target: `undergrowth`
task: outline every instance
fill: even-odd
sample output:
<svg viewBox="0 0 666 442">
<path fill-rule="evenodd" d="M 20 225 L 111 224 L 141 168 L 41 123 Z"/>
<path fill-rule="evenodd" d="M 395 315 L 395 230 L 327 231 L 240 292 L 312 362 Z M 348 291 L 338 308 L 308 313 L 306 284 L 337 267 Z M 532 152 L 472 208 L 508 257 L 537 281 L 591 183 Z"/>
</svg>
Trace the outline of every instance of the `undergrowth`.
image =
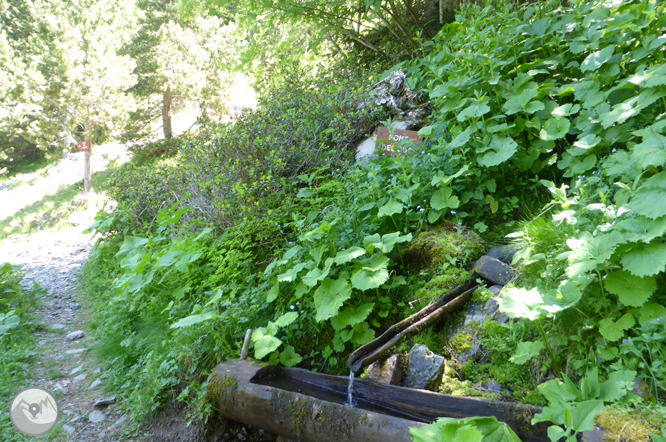
<svg viewBox="0 0 666 442">
<path fill-rule="evenodd" d="M 127 165 L 114 176 L 111 193 L 119 202 L 118 211 L 100 214 L 93 228 L 103 236 L 86 271 L 90 300 L 99 310 L 95 321 L 100 351 L 131 409 L 139 414 L 156 409 L 167 390 L 188 382 L 201 387 L 214 364 L 238 355 L 245 330 L 252 327 L 254 358 L 336 374 L 346 371 L 344 358 L 406 315 L 437 288 L 434 280 L 451 285 L 464 277 L 482 247 L 474 230 L 496 244 L 510 229 L 521 248 L 515 260 L 524 278 L 501 295 L 500 309 L 514 320 L 509 327 L 486 325 L 482 332 L 483 359 L 461 366 L 459 376 L 480 383 L 494 380 L 512 388 L 512 398 L 549 407 L 540 418 L 554 422 L 552 434 L 572 440 L 606 403 L 650 403 L 656 411 L 664 413 L 664 288 L 666 214 L 664 137 L 666 102 L 664 59 L 666 16 L 663 3 L 649 0 L 612 4 L 604 2 L 462 5 L 457 22 L 445 26 L 432 42 L 424 43 L 425 56 L 402 65 L 413 88 L 427 92 L 436 110 L 420 132 L 426 143 L 402 146 L 410 155 L 377 154 L 366 163 L 352 163 L 352 148 L 384 117 L 378 108 L 358 106 L 371 82 L 369 73 L 342 78 L 328 73 L 278 91 L 233 126 L 210 126 L 180 146 L 178 155 L 149 166 Z M 408 252 L 419 234 L 440 231 L 446 244 L 465 244 L 464 250 L 444 253 L 437 262 L 439 273 L 412 267 Z M 650 395 L 643 400 L 630 393 L 627 380 L 635 375 L 648 383 Z M 417 340 L 438 347 L 437 337 L 425 334 Z M 615 395 L 601 388 L 618 387 Z"/>
</svg>

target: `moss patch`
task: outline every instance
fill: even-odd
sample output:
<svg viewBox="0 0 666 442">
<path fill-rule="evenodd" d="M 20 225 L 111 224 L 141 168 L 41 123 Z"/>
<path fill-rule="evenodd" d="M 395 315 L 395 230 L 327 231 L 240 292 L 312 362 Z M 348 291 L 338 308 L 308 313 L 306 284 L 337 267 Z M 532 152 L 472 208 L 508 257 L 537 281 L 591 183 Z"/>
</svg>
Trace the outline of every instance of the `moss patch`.
<svg viewBox="0 0 666 442">
<path fill-rule="evenodd" d="M 466 352 L 472 349 L 473 339 L 472 335 L 467 332 L 460 332 L 449 342 L 457 354 L 461 354 Z"/>
<path fill-rule="evenodd" d="M 595 423 L 600 427 L 608 431 L 603 440 L 612 441 L 641 442 L 651 442 L 650 433 L 660 434 L 660 429 L 664 422 L 664 418 L 656 411 L 645 408 L 633 410 L 628 412 L 617 409 L 613 407 L 606 407 L 604 411 L 595 418 Z"/>
<path fill-rule="evenodd" d="M 216 373 L 213 373 L 211 377 L 206 395 L 206 400 L 216 406 L 220 403 L 225 403 L 232 400 L 237 390 L 237 379 L 232 376 L 220 376 Z"/>
<path fill-rule="evenodd" d="M 449 222 L 445 222 L 419 234 L 406 248 L 402 253 L 403 262 L 413 270 L 417 272 L 423 270 L 430 272 L 436 271 L 438 268 L 451 266 L 464 268 L 483 252 L 482 240 L 473 232 Z"/>
</svg>

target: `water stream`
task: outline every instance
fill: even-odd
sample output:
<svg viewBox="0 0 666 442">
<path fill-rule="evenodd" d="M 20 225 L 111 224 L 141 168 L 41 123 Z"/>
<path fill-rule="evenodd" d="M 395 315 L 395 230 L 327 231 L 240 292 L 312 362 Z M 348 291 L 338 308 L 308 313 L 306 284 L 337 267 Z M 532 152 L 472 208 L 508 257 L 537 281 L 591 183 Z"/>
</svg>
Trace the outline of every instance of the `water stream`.
<svg viewBox="0 0 666 442">
<path fill-rule="evenodd" d="M 354 372 L 350 370 L 349 382 L 347 392 L 347 402 L 344 404 L 347 406 L 352 407 L 354 406 L 353 397 L 353 390 L 354 376 Z"/>
</svg>

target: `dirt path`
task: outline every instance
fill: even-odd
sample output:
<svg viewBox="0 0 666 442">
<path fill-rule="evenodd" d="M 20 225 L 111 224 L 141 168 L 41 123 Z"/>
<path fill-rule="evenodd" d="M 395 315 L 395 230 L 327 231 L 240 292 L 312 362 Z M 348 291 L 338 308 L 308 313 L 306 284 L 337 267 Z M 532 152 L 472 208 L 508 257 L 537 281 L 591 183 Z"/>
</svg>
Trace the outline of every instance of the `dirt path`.
<svg viewBox="0 0 666 442">
<path fill-rule="evenodd" d="M 76 227 L 58 231 L 15 236 L 0 242 L 0 262 L 22 265 L 25 273 L 23 285 L 29 287 L 36 281 L 45 291 L 36 315 L 42 326 L 37 329 L 37 361 L 32 368 L 30 385 L 47 389 L 57 397 L 61 411 L 59 422 L 60 430 L 48 435 L 56 440 L 84 442 L 120 440 L 123 429 L 128 420 L 114 401 L 113 394 L 103 390 L 104 374 L 90 353 L 95 344 L 89 332 L 81 304 L 79 285 L 79 275 L 93 244 L 92 235 L 83 233 L 84 228 L 92 223 L 100 199 L 84 201 L 88 209 L 76 213 Z M 5 216 L 10 215 L 28 203 L 44 198 L 50 190 L 77 180 L 80 175 L 79 154 L 63 160 L 44 173 L 18 176 L 0 186 L 0 201 Z M 117 145 L 102 150 L 94 164 L 96 170 L 103 170 L 109 153 L 126 155 L 125 148 Z M 33 184 L 20 185 L 23 180 Z M 98 404 L 105 399 L 108 405 Z"/>
<path fill-rule="evenodd" d="M 78 289 L 79 273 L 88 256 L 91 246 L 90 235 L 81 234 L 81 227 L 50 233 L 43 232 L 24 236 L 0 243 L 2 250 L 2 260 L 21 265 L 25 273 L 23 284 L 30 287 L 35 280 L 46 292 L 36 313 L 42 325 L 36 332 L 39 342 L 36 350 L 38 357 L 31 374 L 31 384 L 51 391 L 58 399 L 61 412 L 59 422 L 63 423 L 60 440 L 87 442 L 109 440 L 119 440 L 117 436 L 127 420 L 114 404 L 95 407 L 96 403 L 103 399 L 112 399 L 113 394 L 103 392 L 104 374 L 89 353 L 95 343 L 88 332 L 81 306 L 80 294 Z"/>
</svg>

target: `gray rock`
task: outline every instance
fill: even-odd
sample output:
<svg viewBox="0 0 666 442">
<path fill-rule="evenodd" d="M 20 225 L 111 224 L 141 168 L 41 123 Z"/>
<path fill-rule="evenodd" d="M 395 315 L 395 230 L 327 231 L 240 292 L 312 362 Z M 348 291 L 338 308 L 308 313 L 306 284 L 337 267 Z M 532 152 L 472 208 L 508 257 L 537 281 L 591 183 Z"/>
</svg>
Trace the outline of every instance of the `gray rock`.
<svg viewBox="0 0 666 442">
<path fill-rule="evenodd" d="M 53 330 L 62 330 L 66 328 L 67 327 L 63 324 L 53 324 L 50 328 Z"/>
<path fill-rule="evenodd" d="M 73 303 L 75 304 L 71 304 L 71 308 L 74 310 L 78 310 L 81 309 L 81 305 L 77 303 Z"/>
<path fill-rule="evenodd" d="M 409 357 L 409 365 L 404 386 L 410 388 L 424 389 L 436 391 L 441 383 L 445 366 L 443 357 L 435 354 L 428 349 L 425 345 L 416 345 L 410 350 Z"/>
<path fill-rule="evenodd" d="M 100 411 L 96 410 L 90 413 L 88 417 L 90 422 L 95 423 L 101 423 L 105 421 L 106 417 L 104 413 Z"/>
<path fill-rule="evenodd" d="M 483 278 L 496 284 L 505 285 L 512 281 L 517 274 L 513 269 L 506 264 L 495 258 L 484 254 L 474 265 L 474 271 Z"/>
<path fill-rule="evenodd" d="M 102 372 L 102 371 L 101 367 L 99 367 L 93 371 L 93 374 L 101 374 Z"/>
<path fill-rule="evenodd" d="M 633 392 L 643 399 L 648 399 L 650 396 L 650 388 L 648 384 L 639 378 L 634 378 Z"/>
<path fill-rule="evenodd" d="M 79 330 L 70 333 L 66 335 L 66 339 L 67 341 L 71 341 L 79 339 L 84 337 L 85 333 L 83 331 Z"/>
<path fill-rule="evenodd" d="M 38 344 L 39 346 L 43 346 L 47 344 L 47 341 L 45 340 L 41 340 L 43 341 L 39 341 Z"/>
<path fill-rule="evenodd" d="M 400 386 L 408 360 L 402 355 L 398 354 L 394 354 L 387 358 L 376 361 L 370 365 L 365 377 L 366 380 L 371 380 L 380 383 Z"/>
<path fill-rule="evenodd" d="M 501 388 L 500 384 L 496 381 L 492 381 L 486 384 L 486 388 L 490 393 L 498 395 L 501 393 Z"/>
<path fill-rule="evenodd" d="M 513 244 L 508 245 L 498 246 L 489 249 L 486 253 L 487 256 L 491 256 L 507 264 L 511 264 L 514 256 L 519 249 L 520 251 L 520 246 Z"/>
<path fill-rule="evenodd" d="M 89 387 L 89 389 L 92 389 L 97 387 L 101 385 L 102 385 L 102 383 L 101 379 L 97 378 Z"/>
<path fill-rule="evenodd" d="M 116 401 L 116 397 L 115 395 L 107 398 L 103 398 L 97 401 L 94 405 L 94 407 L 102 407 L 110 405 L 115 403 Z"/>
<path fill-rule="evenodd" d="M 490 298 L 485 304 L 483 308 L 484 312 L 490 315 L 493 315 L 499 308 L 498 302 L 496 298 Z"/>
<path fill-rule="evenodd" d="M 495 319 L 494 317 L 494 321 L 499 323 L 502 324 L 509 322 L 509 318 L 510 319 L 505 313 L 500 313 Z"/>
<path fill-rule="evenodd" d="M 371 92 L 373 104 L 382 106 L 396 120 L 405 122 L 407 128 L 414 128 L 421 125 L 430 112 L 427 100 L 422 92 L 413 92 L 407 83 L 405 73 L 399 71 L 395 71 L 386 78 L 375 84 Z"/>
<path fill-rule="evenodd" d="M 74 355 L 82 353 L 87 349 L 84 348 L 80 348 L 82 349 L 74 349 L 65 351 L 65 354 L 68 355 Z"/>
<path fill-rule="evenodd" d="M 83 368 L 83 365 L 81 365 L 73 369 L 70 373 L 71 376 L 73 376 L 80 372 Z"/>
<path fill-rule="evenodd" d="M 73 382 L 79 382 L 85 380 L 87 376 L 85 373 L 83 373 L 77 376 L 72 379 Z"/>
<path fill-rule="evenodd" d="M 69 425 L 65 424 L 64 424 L 62 428 L 67 434 L 71 436 L 75 432 L 75 428 Z"/>
<path fill-rule="evenodd" d="M 503 288 L 503 286 L 501 285 L 493 285 L 492 287 L 491 285 L 488 289 L 494 296 L 498 295 Z"/>
<path fill-rule="evenodd" d="M 124 415 L 121 417 L 115 422 L 112 425 L 108 427 L 107 431 L 112 431 L 124 424 L 124 423 L 128 421 L 128 417 L 125 415 Z"/>
</svg>

